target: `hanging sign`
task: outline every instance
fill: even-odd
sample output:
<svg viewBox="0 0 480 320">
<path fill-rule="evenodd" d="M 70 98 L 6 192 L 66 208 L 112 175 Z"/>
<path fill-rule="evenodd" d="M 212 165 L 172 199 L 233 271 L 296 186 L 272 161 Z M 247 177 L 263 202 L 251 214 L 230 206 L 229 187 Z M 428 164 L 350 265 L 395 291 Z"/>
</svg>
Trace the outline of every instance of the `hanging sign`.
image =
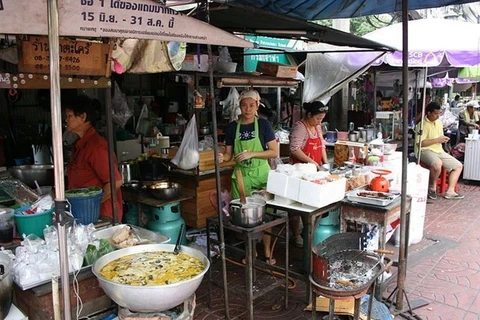
<svg viewBox="0 0 480 320">
<path fill-rule="evenodd" d="M 61 75 L 80 75 L 107 76 L 110 69 L 108 59 L 110 47 L 108 44 L 60 39 L 59 42 L 60 56 L 59 58 Z M 44 74 L 50 72 L 49 65 L 49 52 L 48 37 L 44 36 L 30 36 L 25 38 L 17 37 L 18 59 L 18 66 L 19 72 L 28 73 L 40 73 Z"/>
<path fill-rule="evenodd" d="M 252 48 L 253 44 L 230 33 L 199 20 L 182 14 L 164 5 L 152 0 L 58 0 L 59 30 L 61 36 L 133 38 L 208 44 Z M 0 10 L 0 22 L 2 33 L 11 34 L 24 34 L 47 35 L 48 31 L 47 22 L 47 0 L 3 0 L 3 10 Z"/>
</svg>

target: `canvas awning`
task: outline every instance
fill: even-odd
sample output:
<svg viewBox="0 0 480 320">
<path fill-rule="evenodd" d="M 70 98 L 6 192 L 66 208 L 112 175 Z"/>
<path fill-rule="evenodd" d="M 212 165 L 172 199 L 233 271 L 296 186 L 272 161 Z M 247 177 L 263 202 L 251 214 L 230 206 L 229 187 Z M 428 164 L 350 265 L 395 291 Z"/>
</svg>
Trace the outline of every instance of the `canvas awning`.
<svg viewBox="0 0 480 320">
<path fill-rule="evenodd" d="M 294 1 L 288 0 L 230 0 L 228 3 L 246 5 L 263 9 L 281 15 L 298 18 L 304 20 L 315 20 L 345 18 L 364 16 L 401 11 L 402 0 L 367 1 L 363 0 L 298 0 Z M 424 9 L 477 2 L 479 0 L 408 0 L 408 10 Z"/>
<path fill-rule="evenodd" d="M 383 51 L 393 49 L 383 44 L 335 29 L 312 23 L 296 18 L 276 13 L 250 5 L 248 6 L 236 3 L 227 4 L 229 5 L 211 6 L 210 10 L 210 23 L 215 26 L 224 30 L 231 32 L 260 35 L 281 38 L 285 38 L 302 39 L 308 41 L 327 43 L 332 45 L 371 49 Z"/>
</svg>

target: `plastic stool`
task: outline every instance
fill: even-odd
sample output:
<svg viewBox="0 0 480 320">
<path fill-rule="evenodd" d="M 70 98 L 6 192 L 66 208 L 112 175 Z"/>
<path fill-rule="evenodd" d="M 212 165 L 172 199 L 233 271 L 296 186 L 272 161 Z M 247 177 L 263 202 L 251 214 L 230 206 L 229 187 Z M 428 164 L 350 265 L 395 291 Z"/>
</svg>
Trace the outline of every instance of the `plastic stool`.
<svg viewBox="0 0 480 320">
<path fill-rule="evenodd" d="M 436 192 L 440 194 L 444 194 L 446 191 L 448 187 L 448 176 L 449 174 L 446 169 L 442 166 L 441 172 L 439 177 L 436 182 Z M 423 168 L 428 169 L 430 168 L 427 165 L 422 162 L 420 162 L 420 164 Z M 458 192 L 459 188 L 457 183 L 454 188 L 455 192 Z"/>
</svg>

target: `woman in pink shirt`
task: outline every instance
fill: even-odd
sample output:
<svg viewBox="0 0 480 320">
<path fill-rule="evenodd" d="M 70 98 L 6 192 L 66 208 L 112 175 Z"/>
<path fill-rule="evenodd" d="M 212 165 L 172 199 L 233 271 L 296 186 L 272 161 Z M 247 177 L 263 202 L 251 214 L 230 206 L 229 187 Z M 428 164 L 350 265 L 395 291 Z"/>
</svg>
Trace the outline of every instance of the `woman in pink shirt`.
<svg viewBox="0 0 480 320">
<path fill-rule="evenodd" d="M 304 103 L 303 107 L 305 111 L 305 117 L 294 125 L 290 134 L 290 154 L 292 163 L 311 163 L 316 165 L 318 171 L 323 163 L 328 163 L 327 155 L 321 127 L 321 123 L 327 114 L 328 108 L 321 101 L 316 101 L 309 103 Z M 291 220 L 292 231 L 293 235 L 292 240 L 297 247 L 303 247 L 303 240 L 300 234 L 299 225 L 299 217 L 295 216 Z"/>
</svg>

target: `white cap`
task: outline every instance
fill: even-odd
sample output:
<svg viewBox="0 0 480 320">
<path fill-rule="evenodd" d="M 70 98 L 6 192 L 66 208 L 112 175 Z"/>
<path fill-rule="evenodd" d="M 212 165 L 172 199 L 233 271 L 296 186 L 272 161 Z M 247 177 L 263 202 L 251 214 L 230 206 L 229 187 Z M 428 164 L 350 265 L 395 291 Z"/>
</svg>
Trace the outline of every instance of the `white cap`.
<svg viewBox="0 0 480 320">
<path fill-rule="evenodd" d="M 477 100 L 472 100 L 467 103 L 464 105 L 467 107 L 480 108 L 480 107 Z"/>
</svg>

